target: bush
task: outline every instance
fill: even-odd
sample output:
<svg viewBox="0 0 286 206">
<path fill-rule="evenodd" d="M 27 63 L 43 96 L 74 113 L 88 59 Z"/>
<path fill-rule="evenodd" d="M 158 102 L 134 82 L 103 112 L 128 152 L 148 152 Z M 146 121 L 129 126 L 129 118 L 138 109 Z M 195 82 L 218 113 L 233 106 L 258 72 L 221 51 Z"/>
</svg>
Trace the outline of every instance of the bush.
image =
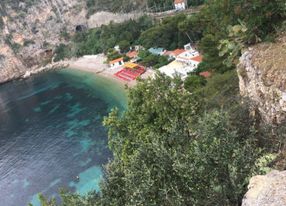
<svg viewBox="0 0 286 206">
<path fill-rule="evenodd" d="M 201 88 L 207 84 L 207 82 L 205 78 L 199 75 L 194 75 L 192 74 L 190 75 L 185 79 L 184 84 L 184 88 L 189 91 L 192 92 L 196 91 L 197 89 Z"/>
<path fill-rule="evenodd" d="M 55 51 L 54 60 L 56 62 L 61 60 L 65 60 L 63 59 L 68 58 L 72 56 L 71 53 L 71 52 L 70 48 L 66 45 L 64 44 L 60 44 L 60 45 L 56 47 Z"/>
</svg>

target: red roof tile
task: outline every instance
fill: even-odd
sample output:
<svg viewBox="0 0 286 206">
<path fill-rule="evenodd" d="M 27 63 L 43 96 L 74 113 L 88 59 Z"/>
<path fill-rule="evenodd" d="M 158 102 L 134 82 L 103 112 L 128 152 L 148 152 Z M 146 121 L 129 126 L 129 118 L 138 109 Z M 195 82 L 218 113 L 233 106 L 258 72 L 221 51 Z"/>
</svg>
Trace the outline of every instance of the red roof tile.
<svg viewBox="0 0 286 206">
<path fill-rule="evenodd" d="M 177 50 L 170 51 L 166 51 L 165 50 L 164 55 L 169 56 L 174 55 L 172 56 L 177 56 L 186 51 L 183 49 L 175 49 Z"/>
<path fill-rule="evenodd" d="M 123 57 L 117 59 L 115 59 L 109 62 L 111 64 L 117 63 L 118 62 L 123 61 Z"/>
<path fill-rule="evenodd" d="M 202 62 L 202 56 L 201 55 L 191 58 L 191 60 L 199 62 Z"/>
<path fill-rule="evenodd" d="M 130 51 L 125 55 L 128 56 L 130 58 L 135 58 L 138 54 L 138 52 L 136 51 Z"/>
<path fill-rule="evenodd" d="M 170 51 L 166 50 L 163 55 L 168 56 L 172 54 L 172 51 Z"/>
<path fill-rule="evenodd" d="M 175 0 L 174 2 L 175 4 L 184 3 L 186 1 L 184 0 Z"/>
<path fill-rule="evenodd" d="M 183 49 L 177 49 L 173 51 L 172 51 L 175 56 L 177 56 L 186 51 Z"/>
</svg>

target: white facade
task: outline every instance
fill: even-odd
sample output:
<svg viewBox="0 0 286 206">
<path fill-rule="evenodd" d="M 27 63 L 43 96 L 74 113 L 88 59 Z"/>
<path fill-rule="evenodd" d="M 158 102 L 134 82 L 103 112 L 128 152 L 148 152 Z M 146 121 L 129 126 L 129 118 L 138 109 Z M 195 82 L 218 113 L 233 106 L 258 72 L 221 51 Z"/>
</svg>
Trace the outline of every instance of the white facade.
<svg viewBox="0 0 286 206">
<path fill-rule="evenodd" d="M 192 48 L 191 44 L 188 44 L 184 46 L 185 51 L 177 56 L 176 55 L 176 60 L 167 65 L 160 68 L 159 69 L 160 72 L 165 74 L 173 78 L 178 75 L 181 79 L 185 79 L 188 75 L 189 73 L 194 71 L 198 66 L 202 59 L 198 51 Z"/>
<path fill-rule="evenodd" d="M 169 64 L 160 68 L 159 69 L 160 72 L 172 78 L 176 77 L 177 76 L 181 78 L 181 79 L 185 79 L 188 75 L 188 74 L 196 69 L 197 68 L 193 66 L 189 66 L 179 62 L 175 60 Z"/>
<path fill-rule="evenodd" d="M 117 45 L 113 48 L 119 53 L 121 53 L 121 49 L 120 49 L 119 45 Z"/>
<path fill-rule="evenodd" d="M 184 44 L 184 49 L 187 51 L 193 51 L 194 50 L 190 43 L 185 45 Z"/>
<path fill-rule="evenodd" d="M 180 62 L 184 63 L 188 65 L 192 65 L 196 66 L 195 65 L 193 65 L 197 63 L 191 59 L 198 56 L 199 56 L 199 52 L 195 51 L 196 50 L 192 50 L 190 51 L 186 51 L 181 54 L 177 56 L 176 60 Z"/>
<path fill-rule="evenodd" d="M 111 68 L 116 68 L 124 65 L 124 63 L 123 58 L 122 60 L 114 62 L 111 62 L 110 65 Z"/>
<path fill-rule="evenodd" d="M 186 3 L 183 1 L 175 1 L 174 6 L 175 4 L 175 10 L 185 10 L 186 8 Z"/>
</svg>

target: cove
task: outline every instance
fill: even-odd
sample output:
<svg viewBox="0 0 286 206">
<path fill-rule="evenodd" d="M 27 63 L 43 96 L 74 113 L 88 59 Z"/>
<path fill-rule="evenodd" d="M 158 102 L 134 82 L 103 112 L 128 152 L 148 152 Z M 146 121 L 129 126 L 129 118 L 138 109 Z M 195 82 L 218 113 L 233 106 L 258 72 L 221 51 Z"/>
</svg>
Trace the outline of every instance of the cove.
<svg viewBox="0 0 286 206">
<path fill-rule="evenodd" d="M 102 125 L 103 117 L 108 115 L 112 108 L 117 107 L 123 112 L 127 106 L 127 99 L 124 87 L 110 80 L 85 72 L 68 69 L 50 72 L 37 75 L 27 80 L 11 82 L 0 86 L 0 187 L 1 205 L 10 206 L 26 205 L 30 202 L 38 206 L 37 192 L 50 197 L 57 196 L 58 190 L 63 187 L 80 194 L 85 194 L 92 190 L 99 190 L 99 183 L 102 177 L 102 165 L 106 164 L 112 157 L 107 145 L 107 131 Z M 75 179 L 79 175 L 79 180 Z"/>
</svg>

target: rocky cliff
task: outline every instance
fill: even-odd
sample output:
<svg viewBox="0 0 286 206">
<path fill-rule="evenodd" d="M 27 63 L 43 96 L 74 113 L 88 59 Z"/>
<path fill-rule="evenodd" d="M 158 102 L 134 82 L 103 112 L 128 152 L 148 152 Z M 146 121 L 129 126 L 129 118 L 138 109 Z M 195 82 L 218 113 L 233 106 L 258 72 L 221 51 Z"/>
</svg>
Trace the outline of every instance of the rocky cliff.
<svg viewBox="0 0 286 206">
<path fill-rule="evenodd" d="M 281 206 L 286 205 L 286 192 L 285 188 L 286 182 L 286 171 L 281 172 L 277 171 L 273 171 L 269 173 L 270 174 L 256 176 L 251 178 L 248 188 L 249 189 L 245 196 L 244 197 L 243 201 L 242 206 Z"/>
<path fill-rule="evenodd" d="M 61 37 L 65 31 L 73 31 L 77 25 L 87 25 L 85 4 L 81 1 L 73 0 L 49 0 L 29 1 L 29 3 L 24 3 L 27 1 L 14 1 L 12 0 L 8 1 L 0 2 L 2 29 L 0 35 L 0 58 L 0 83 L 20 76 L 27 70 L 32 69 L 36 66 L 41 66 L 51 61 L 52 54 L 52 50 L 56 44 L 62 41 Z"/>
<path fill-rule="evenodd" d="M 87 1 L 69 0 L 32 0 L 28 1 L 10 0 L 4 0 L 0 2 L 0 78 L 0 83 L 22 76 L 28 70 L 34 70 L 39 67 L 51 62 L 53 54 L 53 50 L 57 44 L 65 42 L 66 34 L 75 32 L 77 28 L 96 27 L 103 24 L 107 24 L 112 20 L 118 22 L 126 20 L 130 18 L 136 18 L 141 15 L 140 13 L 128 14 L 113 14 L 109 12 L 99 12 L 93 15 L 88 14 Z"/>
<path fill-rule="evenodd" d="M 254 104 L 255 110 L 258 111 L 259 115 L 266 123 L 274 124 L 280 124 L 286 120 L 286 36 L 284 33 L 277 41 L 276 43 L 261 43 L 245 51 L 240 59 L 240 63 L 238 66 L 238 72 L 240 83 L 240 89 L 241 95 L 249 98 Z"/>
</svg>

